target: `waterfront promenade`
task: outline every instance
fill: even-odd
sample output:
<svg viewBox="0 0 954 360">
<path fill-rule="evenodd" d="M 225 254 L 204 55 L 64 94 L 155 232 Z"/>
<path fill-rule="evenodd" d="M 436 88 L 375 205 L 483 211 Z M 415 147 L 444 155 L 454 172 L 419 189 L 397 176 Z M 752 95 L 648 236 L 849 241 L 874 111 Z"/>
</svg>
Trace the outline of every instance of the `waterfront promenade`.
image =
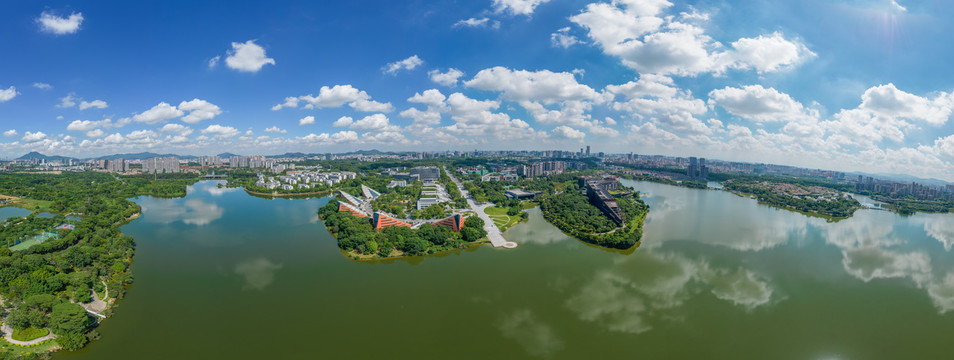
<svg viewBox="0 0 954 360">
<path fill-rule="evenodd" d="M 516 243 L 508 241 L 503 237 L 501 232 L 492 219 L 483 211 L 488 207 L 493 206 L 493 204 L 484 204 L 478 205 L 473 198 L 453 173 L 449 171 L 444 166 L 444 170 L 448 176 L 458 187 L 467 202 L 470 209 L 475 212 L 477 216 L 481 218 L 484 222 L 484 229 L 487 233 L 487 237 L 491 244 L 495 247 L 513 248 L 517 246 Z"/>
</svg>

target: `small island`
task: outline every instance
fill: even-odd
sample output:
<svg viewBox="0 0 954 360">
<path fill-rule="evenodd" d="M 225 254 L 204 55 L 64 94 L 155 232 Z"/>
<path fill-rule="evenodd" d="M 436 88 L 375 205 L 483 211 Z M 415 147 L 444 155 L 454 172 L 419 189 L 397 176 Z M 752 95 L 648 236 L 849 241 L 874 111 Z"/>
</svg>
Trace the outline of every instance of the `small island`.
<svg viewBox="0 0 954 360">
<path fill-rule="evenodd" d="M 641 239 L 643 223 L 650 208 L 639 198 L 638 193 L 620 184 L 618 176 L 608 176 L 603 178 L 580 177 L 577 184 L 565 184 L 562 192 L 544 197 L 541 201 L 541 208 L 545 219 L 566 233 L 580 240 L 599 246 L 616 249 L 628 249 L 637 245 Z"/>
<path fill-rule="evenodd" d="M 424 222 L 414 225 L 379 212 L 367 214 L 360 209 L 361 204 L 355 204 L 349 201 L 358 201 L 343 191 L 340 198 L 331 199 L 326 205 L 320 208 L 318 213 L 328 230 L 338 241 L 338 247 L 352 258 L 360 260 L 431 254 L 476 244 L 486 236 L 483 220 L 475 216 L 464 218 L 460 213 L 436 222 Z"/>
<path fill-rule="evenodd" d="M 827 217 L 834 221 L 852 216 L 854 212 L 862 207 L 860 203 L 848 194 L 828 187 L 816 186 L 811 186 L 781 182 L 764 181 L 755 179 L 738 178 L 725 181 L 724 186 L 726 190 L 745 196 L 754 196 L 761 202 L 778 207 L 795 210 L 800 212 Z"/>
</svg>

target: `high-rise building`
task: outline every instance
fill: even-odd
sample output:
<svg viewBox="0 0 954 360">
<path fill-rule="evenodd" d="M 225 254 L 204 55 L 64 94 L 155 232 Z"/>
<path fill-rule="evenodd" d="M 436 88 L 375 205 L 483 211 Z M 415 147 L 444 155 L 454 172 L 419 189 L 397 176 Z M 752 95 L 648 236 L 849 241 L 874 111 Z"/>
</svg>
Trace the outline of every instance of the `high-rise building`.
<svg viewBox="0 0 954 360">
<path fill-rule="evenodd" d="M 128 171 L 128 164 L 125 160 L 120 158 L 121 159 L 107 160 L 103 160 L 104 164 L 104 169 L 111 172 L 124 172 Z"/>
<path fill-rule="evenodd" d="M 219 165 L 223 164 L 223 163 L 222 159 L 217 156 L 213 155 L 211 156 L 199 156 L 198 161 L 200 166 L 212 166 Z"/>
<path fill-rule="evenodd" d="M 179 159 L 176 157 L 161 158 L 157 157 L 143 160 L 143 172 L 150 173 L 180 173 Z"/>
<path fill-rule="evenodd" d="M 707 179 L 708 175 L 708 167 L 707 169 L 705 158 L 689 157 L 689 164 L 687 167 L 687 176 L 692 180 L 703 180 Z"/>
<path fill-rule="evenodd" d="M 271 159 L 267 159 L 261 155 L 255 156 L 233 156 L 229 158 L 229 167 L 235 168 L 239 167 L 258 168 L 270 168 L 274 165 L 275 161 Z"/>
<path fill-rule="evenodd" d="M 543 162 L 534 163 L 529 166 L 522 166 L 518 168 L 519 175 L 526 177 L 534 177 L 561 173 L 565 172 L 567 166 L 566 162 L 560 161 L 547 161 Z"/>
<path fill-rule="evenodd" d="M 590 156 L 590 146 L 588 145 L 587 144 L 586 149 L 585 156 L 588 157 Z"/>
</svg>

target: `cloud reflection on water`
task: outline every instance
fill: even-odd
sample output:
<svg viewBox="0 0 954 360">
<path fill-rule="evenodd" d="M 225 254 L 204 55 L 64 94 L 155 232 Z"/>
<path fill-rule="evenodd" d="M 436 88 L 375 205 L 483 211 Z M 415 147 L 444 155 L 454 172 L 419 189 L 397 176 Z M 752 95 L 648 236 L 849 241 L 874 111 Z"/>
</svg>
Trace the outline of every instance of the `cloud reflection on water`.
<svg viewBox="0 0 954 360">
<path fill-rule="evenodd" d="M 945 249 L 949 251 L 954 235 L 954 218 L 949 214 L 918 214 L 908 217 L 901 217 L 892 213 L 868 210 L 862 210 L 850 219 L 825 227 L 825 241 L 841 248 L 843 257 L 842 264 L 847 273 L 865 282 L 869 282 L 878 279 L 907 279 L 913 282 L 917 288 L 924 290 L 931 299 L 939 313 L 943 314 L 954 309 L 954 271 L 947 269 L 947 262 L 932 262 L 932 254 L 924 249 L 928 244 L 916 237 L 916 232 L 904 231 L 904 225 L 911 224 L 923 225 L 924 239 L 933 239 L 939 241 Z M 937 275 L 946 271 L 948 275 L 942 276 Z"/>
<path fill-rule="evenodd" d="M 242 262 L 236 265 L 234 272 L 238 275 L 244 277 L 245 282 L 243 286 L 243 290 L 263 290 L 273 282 L 275 273 L 283 267 L 283 264 L 275 264 L 265 258 L 257 258 Z"/>
<path fill-rule="evenodd" d="M 170 201 L 167 199 L 144 199 L 139 201 L 146 215 L 144 221 L 164 224 L 168 224 L 180 221 L 186 224 L 201 226 L 208 224 L 223 217 L 224 213 L 224 209 L 216 204 L 194 198 L 183 201 Z"/>
<path fill-rule="evenodd" d="M 529 213 L 528 221 L 512 227 L 503 234 L 506 239 L 520 243 L 532 243 L 544 245 L 559 242 L 566 241 L 572 239 L 554 226 L 548 224 L 544 218 L 539 208 L 525 210 Z"/>
<path fill-rule="evenodd" d="M 747 203 L 748 200 L 728 194 L 704 193 L 689 199 L 657 193 L 650 193 L 645 199 L 651 203 L 651 209 L 646 222 L 645 241 L 642 246 L 655 248 L 663 246 L 666 241 L 677 240 L 689 240 L 744 251 L 759 251 L 774 248 L 785 244 L 794 239 L 805 238 L 809 225 L 824 223 L 823 219 L 806 217 L 798 214 L 767 208 L 753 203 Z M 726 200 L 718 203 L 726 208 L 713 210 L 712 205 L 705 202 L 714 202 L 705 195 L 726 195 L 714 200 Z"/>
<path fill-rule="evenodd" d="M 772 300 L 774 289 L 756 273 L 750 270 L 740 268 L 732 272 L 726 272 L 722 270 L 715 270 L 713 276 L 709 277 L 712 287 L 711 291 L 717 298 L 731 302 L 736 305 L 746 308 L 747 310 L 751 310 L 763 305 L 769 304 Z"/>
<path fill-rule="evenodd" d="M 650 250 L 636 253 L 617 260 L 610 268 L 598 271 L 566 304 L 581 320 L 602 324 L 612 331 L 639 334 L 650 330 L 659 322 L 679 318 L 679 309 L 687 300 L 708 290 L 717 298 L 749 310 L 769 304 L 778 299 L 770 283 L 752 271 L 740 268 L 735 270 L 713 267 L 706 259 L 694 260 L 677 253 L 663 253 Z"/>
<path fill-rule="evenodd" d="M 497 323 L 497 327 L 505 338 L 512 339 L 519 343 L 526 351 L 529 354 L 536 357 L 549 358 L 554 354 L 564 348 L 564 343 L 556 334 L 552 327 L 546 323 L 538 319 L 530 309 L 519 309 L 502 317 Z"/>
<path fill-rule="evenodd" d="M 954 218 L 949 214 L 919 214 L 919 218 L 924 224 L 924 229 L 928 236 L 940 242 L 943 246 L 945 251 L 949 252 L 954 244 Z"/>
</svg>

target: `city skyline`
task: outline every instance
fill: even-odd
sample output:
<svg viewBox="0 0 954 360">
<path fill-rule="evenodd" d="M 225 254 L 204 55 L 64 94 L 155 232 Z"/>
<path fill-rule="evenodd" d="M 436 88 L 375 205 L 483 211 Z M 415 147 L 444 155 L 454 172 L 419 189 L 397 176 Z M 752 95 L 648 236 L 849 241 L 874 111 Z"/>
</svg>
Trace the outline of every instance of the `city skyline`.
<svg viewBox="0 0 954 360">
<path fill-rule="evenodd" d="M 119 6 L 112 2 L 13 4 L 0 17 L 1 44 L 11 53 L 0 61 L 0 133 L 0 157 L 15 158 L 30 151 L 81 158 L 142 151 L 198 155 L 231 152 L 249 154 L 332 153 L 374 148 L 389 151 L 529 149 L 574 151 L 595 143 L 594 152 L 692 156 L 846 171 L 907 174 L 954 181 L 954 126 L 949 121 L 954 103 L 954 78 L 943 71 L 953 49 L 944 40 L 952 27 L 950 6 L 924 1 L 757 2 L 746 7 L 690 1 L 634 0 L 611 2 L 539 0 L 492 0 L 459 4 L 383 4 L 367 2 L 328 4 L 268 3 L 237 7 L 189 3 L 188 9 L 165 3 L 141 2 Z"/>
</svg>

